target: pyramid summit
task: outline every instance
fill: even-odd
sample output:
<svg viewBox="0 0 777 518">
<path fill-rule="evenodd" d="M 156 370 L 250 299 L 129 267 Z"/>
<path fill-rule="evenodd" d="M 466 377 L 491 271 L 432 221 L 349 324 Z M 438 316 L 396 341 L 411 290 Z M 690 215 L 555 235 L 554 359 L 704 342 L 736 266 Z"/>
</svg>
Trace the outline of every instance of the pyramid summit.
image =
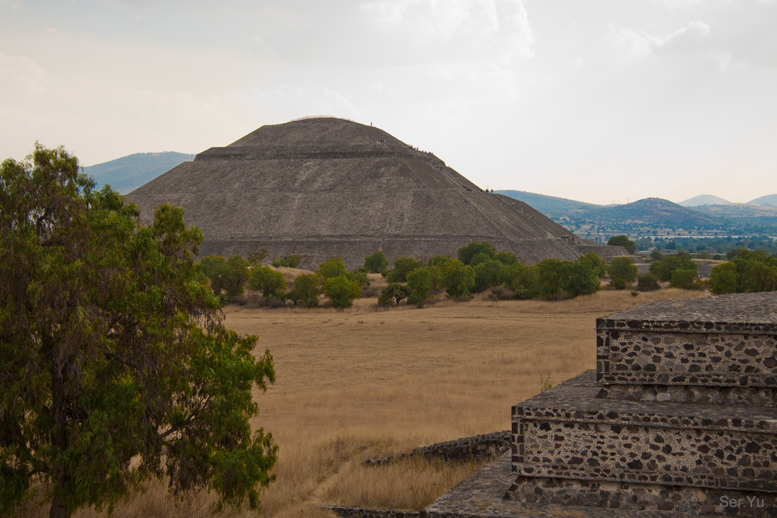
<svg viewBox="0 0 777 518">
<path fill-rule="evenodd" d="M 547 258 L 573 259 L 593 249 L 603 256 L 626 253 L 619 248 L 598 246 L 583 240 L 520 201 L 485 192 L 430 153 L 419 151 L 379 129 L 344 119 L 316 117 L 261 127 L 226 147 L 210 148 L 130 193 L 127 198 L 141 206 L 141 219 L 151 221 L 154 208 L 165 202 L 183 207 L 186 224 L 198 226 L 206 239 L 199 249 L 200 255 L 245 255 L 265 249 L 271 257 L 300 254 L 300 266 L 311 268 L 332 257 L 341 256 L 349 268 L 361 267 L 366 256 L 381 248 L 391 262 L 402 255 L 423 259 L 439 254 L 456 255 L 458 249 L 472 241 L 488 241 L 498 249 L 514 252 L 524 264 L 533 264 Z"/>
</svg>

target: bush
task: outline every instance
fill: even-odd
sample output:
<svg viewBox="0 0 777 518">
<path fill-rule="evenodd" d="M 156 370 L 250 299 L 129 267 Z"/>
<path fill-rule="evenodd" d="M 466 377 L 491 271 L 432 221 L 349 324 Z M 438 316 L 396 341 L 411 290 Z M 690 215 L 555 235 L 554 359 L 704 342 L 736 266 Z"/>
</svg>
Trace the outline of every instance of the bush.
<svg viewBox="0 0 777 518">
<path fill-rule="evenodd" d="M 502 281 L 503 275 L 502 271 L 506 268 L 500 261 L 488 259 L 487 261 L 478 264 L 474 266 L 475 276 L 475 283 L 473 291 L 476 293 L 482 292 L 491 287 L 499 285 Z M 473 263 L 474 263 L 477 256 L 473 259 Z"/>
<path fill-rule="evenodd" d="M 697 271 L 690 269 L 676 269 L 672 274 L 670 282 L 670 287 L 689 290 L 692 289 L 701 289 L 701 284 L 699 281 Z"/>
<path fill-rule="evenodd" d="M 319 277 L 312 274 L 300 275 L 295 279 L 294 288 L 288 297 L 297 305 L 301 304 L 308 308 L 317 306 L 319 302 Z"/>
<path fill-rule="evenodd" d="M 364 267 L 369 273 L 380 273 L 385 277 L 387 273 L 389 264 L 383 251 L 379 250 L 365 258 Z"/>
<path fill-rule="evenodd" d="M 518 258 L 512 253 L 503 251 L 496 254 L 494 259 L 502 263 L 507 266 L 510 266 L 519 262 Z"/>
<path fill-rule="evenodd" d="M 492 245 L 487 242 L 473 242 L 458 250 L 458 260 L 467 265 L 471 265 L 472 259 L 479 254 L 482 253 L 487 255 L 489 259 L 493 259 L 496 255 L 496 251 Z"/>
<path fill-rule="evenodd" d="M 386 305 L 394 302 L 398 305 L 401 301 L 409 296 L 412 291 L 409 287 L 399 283 L 391 283 L 383 289 L 378 301 L 379 304 Z"/>
<path fill-rule="evenodd" d="M 474 287 L 475 281 L 475 273 L 472 267 L 463 263 L 462 261 L 455 259 L 446 262 L 440 266 L 442 276 L 441 283 L 444 286 L 449 297 L 453 298 L 465 296 L 471 297 L 470 290 Z"/>
<path fill-rule="evenodd" d="M 418 268 L 407 275 L 407 286 L 411 291 L 410 299 L 408 297 L 408 303 L 413 303 L 417 304 L 425 300 L 429 295 L 429 291 L 432 287 L 432 274 L 429 268 Z"/>
<path fill-rule="evenodd" d="M 361 294 L 361 290 L 358 283 L 349 280 L 345 275 L 341 276 L 329 278 L 323 283 L 323 291 L 326 296 L 330 298 L 333 306 L 337 308 L 344 308 L 351 307 L 354 299 L 358 298 Z"/>
<path fill-rule="evenodd" d="M 657 276 L 662 282 L 670 281 L 674 271 L 678 269 L 693 270 L 698 273 L 698 266 L 690 257 L 687 253 L 683 253 L 675 255 L 668 255 L 662 260 L 651 263 L 650 268 L 650 272 Z"/>
<path fill-rule="evenodd" d="M 224 294 L 227 298 L 243 294 L 244 290 L 244 285 L 249 278 L 248 267 L 248 261 L 239 256 L 231 256 L 226 262 L 221 256 L 206 256 L 199 263 L 202 271 L 210 280 L 211 288 L 215 294 L 220 295 Z"/>
<path fill-rule="evenodd" d="M 299 255 L 292 255 L 281 258 L 272 263 L 272 267 L 284 267 L 295 268 L 298 266 L 300 259 Z"/>
<path fill-rule="evenodd" d="M 448 256 L 438 255 L 433 256 L 428 262 L 428 266 L 432 267 L 433 266 L 439 266 L 448 261 L 452 260 L 452 258 Z"/>
<path fill-rule="evenodd" d="M 660 284 L 658 278 L 652 273 L 649 272 L 643 275 L 637 277 L 637 289 L 640 291 L 654 291 L 660 289 Z"/>
<path fill-rule="evenodd" d="M 629 254 L 634 254 L 637 250 L 636 244 L 625 235 L 621 235 L 619 236 L 614 236 L 609 239 L 607 245 L 610 246 L 621 246 L 625 248 Z"/>
<path fill-rule="evenodd" d="M 366 272 L 361 270 L 355 270 L 357 271 L 346 272 L 346 276 L 351 282 L 355 282 L 360 286 L 369 286 L 369 281 Z"/>
<path fill-rule="evenodd" d="M 612 260 L 608 270 L 611 280 L 611 284 L 615 289 L 620 290 L 625 289 L 631 286 L 637 277 L 638 269 L 630 257 L 617 257 Z"/>
<path fill-rule="evenodd" d="M 347 272 L 346 268 L 341 257 L 334 257 L 320 264 L 318 271 L 318 275 L 325 281 L 328 279 L 336 277 L 345 276 Z"/>
<path fill-rule="evenodd" d="M 540 294 L 544 297 L 553 297 L 558 294 L 565 292 L 571 278 L 571 262 L 558 259 L 545 259 L 537 265 L 539 272 Z"/>
<path fill-rule="evenodd" d="M 570 278 L 568 284 L 565 288 L 565 291 L 573 295 L 585 295 L 595 293 L 599 288 L 600 280 L 606 273 L 606 263 L 595 253 L 591 252 L 580 257 L 571 264 L 570 273 Z"/>
<path fill-rule="evenodd" d="M 518 262 L 503 271 L 503 280 L 502 284 L 513 291 L 513 299 L 526 300 L 538 297 L 540 292 L 539 269 L 536 265 L 531 267 Z"/>
<path fill-rule="evenodd" d="M 262 295 L 267 301 L 271 298 L 283 298 L 286 288 L 286 282 L 284 277 L 281 273 L 264 266 L 256 266 L 253 270 L 249 279 L 249 289 L 262 291 Z"/>
<path fill-rule="evenodd" d="M 773 291 L 777 290 L 777 259 L 761 250 L 753 251 L 741 249 L 735 255 L 733 261 L 713 267 L 710 282 L 711 291 L 715 294 L 730 293 Z"/>
<path fill-rule="evenodd" d="M 391 283 L 407 282 L 406 276 L 416 268 L 423 267 L 423 263 L 411 257 L 400 257 L 394 261 L 394 269 L 388 273 L 387 280 Z"/>
</svg>

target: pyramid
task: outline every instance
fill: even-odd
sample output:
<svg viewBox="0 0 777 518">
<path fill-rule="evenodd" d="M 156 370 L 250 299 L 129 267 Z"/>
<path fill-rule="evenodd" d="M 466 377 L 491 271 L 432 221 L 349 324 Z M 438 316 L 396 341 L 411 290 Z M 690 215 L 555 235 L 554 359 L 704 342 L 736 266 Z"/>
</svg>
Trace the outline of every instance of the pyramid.
<svg viewBox="0 0 777 518">
<path fill-rule="evenodd" d="M 140 206 L 143 221 L 150 222 L 154 208 L 165 202 L 184 208 L 186 223 L 198 226 L 206 239 L 199 249 L 200 255 L 242 255 L 265 250 L 270 258 L 299 254 L 301 267 L 313 268 L 330 257 L 341 256 L 349 269 L 362 266 L 365 256 L 382 249 L 390 261 L 405 255 L 424 260 L 437 254 L 456 255 L 458 249 L 472 241 L 488 241 L 498 249 L 514 252 L 524 264 L 534 264 L 546 258 L 573 259 L 592 250 L 604 257 L 626 254 L 620 247 L 604 247 L 581 239 L 526 204 L 504 196 L 483 191 L 431 153 L 420 151 L 375 127 L 336 118 L 308 118 L 283 124 L 263 126 L 226 147 L 211 148 L 130 193 L 127 198 Z"/>
</svg>

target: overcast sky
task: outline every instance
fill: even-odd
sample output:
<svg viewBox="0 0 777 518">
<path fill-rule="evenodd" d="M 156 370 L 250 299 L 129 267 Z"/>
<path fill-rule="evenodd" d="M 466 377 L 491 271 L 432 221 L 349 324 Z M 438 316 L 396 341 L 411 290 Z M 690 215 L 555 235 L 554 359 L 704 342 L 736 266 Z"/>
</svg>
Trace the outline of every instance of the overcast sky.
<svg viewBox="0 0 777 518">
<path fill-rule="evenodd" d="M 602 204 L 653 197 L 680 201 L 705 192 L 739 203 L 777 192 L 777 0 L 223 0 L 215 3 L 196 0 L 0 0 L 0 159 L 25 157 L 37 139 L 46 146 L 63 145 L 87 166 L 139 152 L 172 151 L 196 153 L 213 146 L 225 146 L 258 127 L 312 115 L 334 115 L 377 126 L 403 141 L 433 153 L 482 188 L 523 190 Z"/>
</svg>

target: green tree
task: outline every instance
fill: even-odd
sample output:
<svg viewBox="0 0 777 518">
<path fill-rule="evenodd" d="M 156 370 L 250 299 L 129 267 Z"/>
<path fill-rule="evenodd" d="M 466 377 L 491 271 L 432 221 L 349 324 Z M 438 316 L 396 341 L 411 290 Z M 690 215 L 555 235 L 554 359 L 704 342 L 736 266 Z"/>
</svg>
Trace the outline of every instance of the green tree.
<svg viewBox="0 0 777 518">
<path fill-rule="evenodd" d="M 658 278 L 652 273 L 648 272 L 647 274 L 641 275 L 637 277 L 637 289 L 640 291 L 654 291 L 660 289 L 660 284 Z"/>
<path fill-rule="evenodd" d="M 350 281 L 345 275 L 326 279 L 323 285 L 323 292 L 331 300 L 333 307 L 340 308 L 344 308 L 351 307 L 354 299 L 358 298 L 361 293 L 360 284 Z"/>
<path fill-rule="evenodd" d="M 387 273 L 389 264 L 382 250 L 378 250 L 365 258 L 364 267 L 369 273 L 380 273 L 385 277 Z"/>
<path fill-rule="evenodd" d="M 512 253 L 503 251 L 498 253 L 494 257 L 494 259 L 502 263 L 507 266 L 510 266 L 519 262 L 518 258 Z"/>
<path fill-rule="evenodd" d="M 659 261 L 663 259 L 663 255 L 658 248 L 655 248 L 651 251 L 650 256 L 653 261 Z"/>
<path fill-rule="evenodd" d="M 543 297 L 553 297 L 565 291 L 571 279 L 571 262 L 557 259 L 545 259 L 538 264 L 539 273 L 540 293 Z"/>
<path fill-rule="evenodd" d="M 657 276 L 661 281 L 666 282 L 671 280 L 672 274 L 676 269 L 692 270 L 698 273 L 698 266 L 690 257 L 687 253 L 680 253 L 682 254 L 668 255 L 662 260 L 652 262 L 650 266 L 650 272 Z"/>
<path fill-rule="evenodd" d="M 485 262 L 479 263 L 474 267 L 475 275 L 475 283 L 473 291 L 476 293 L 482 292 L 492 287 L 497 286 L 503 281 L 503 270 L 506 268 L 504 264 L 496 260 L 488 260 Z"/>
<path fill-rule="evenodd" d="M 268 300 L 271 298 L 283 298 L 286 288 L 286 282 L 283 274 L 268 267 L 264 266 L 256 266 L 251 273 L 249 280 L 249 289 L 262 291 L 263 297 Z"/>
<path fill-rule="evenodd" d="M 294 282 L 294 288 L 288 296 L 297 306 L 301 304 L 308 308 L 317 306 L 319 302 L 320 281 L 318 276 L 313 274 L 305 274 L 297 277 Z"/>
<path fill-rule="evenodd" d="M 474 287 L 475 281 L 475 272 L 471 266 L 463 264 L 460 260 L 453 259 L 444 263 L 440 266 L 442 276 L 441 283 L 450 297 L 466 296 L 471 295 L 470 290 Z"/>
<path fill-rule="evenodd" d="M 596 254 L 591 252 L 580 257 L 571 264 L 569 283 L 564 290 L 573 295 L 585 295 L 595 293 L 599 288 L 599 284 L 600 278 L 606 270 L 606 263 Z"/>
<path fill-rule="evenodd" d="M 239 256 L 231 256 L 226 262 L 221 256 L 209 256 L 202 259 L 200 263 L 203 273 L 209 278 L 212 290 L 218 295 L 224 295 L 224 297 L 230 297 L 243 294 L 244 290 L 244 286 L 249 277 L 248 267 L 249 265 L 248 261 Z"/>
<path fill-rule="evenodd" d="M 625 289 L 631 286 L 637 277 L 638 269 L 630 257 L 618 257 L 612 259 L 611 264 L 608 269 L 609 274 L 611 279 L 611 283 L 614 288 L 620 290 Z"/>
<path fill-rule="evenodd" d="M 383 288 L 381 294 L 378 299 L 378 303 L 383 305 L 391 303 L 393 301 L 398 305 L 401 301 L 409 296 L 412 291 L 408 286 L 398 283 L 392 283 Z"/>
<path fill-rule="evenodd" d="M 673 271 L 670 283 L 670 287 L 689 290 L 692 289 L 697 289 L 701 286 L 698 280 L 698 275 L 696 271 L 691 269 L 684 269 L 680 268 Z"/>
<path fill-rule="evenodd" d="M 726 262 L 712 268 L 710 280 L 710 292 L 715 295 L 733 293 L 737 292 L 737 266 L 732 262 Z"/>
<path fill-rule="evenodd" d="M 521 300 L 526 300 L 538 297 L 540 292 L 539 268 L 536 266 L 528 266 L 519 262 L 506 269 L 503 273 L 503 284 L 514 292 L 513 298 Z"/>
<path fill-rule="evenodd" d="M 473 242 L 459 249 L 458 254 L 458 260 L 466 265 L 470 265 L 472 260 L 477 254 L 482 253 L 486 254 L 491 259 L 496 256 L 496 251 L 490 243 L 483 241 L 485 242 Z"/>
<path fill-rule="evenodd" d="M 400 257 L 394 261 L 394 269 L 388 273 L 387 280 L 391 283 L 395 283 L 406 282 L 406 278 L 407 274 L 420 267 L 423 267 L 423 263 L 411 257 Z"/>
<path fill-rule="evenodd" d="M 608 246 L 621 246 L 625 248 L 629 254 L 633 254 L 637 252 L 637 248 L 634 241 L 630 240 L 627 235 L 621 235 L 617 236 L 614 236 L 609 239 L 607 243 Z"/>
<path fill-rule="evenodd" d="M 430 268 L 418 268 L 407 275 L 407 286 L 412 291 L 408 298 L 408 303 L 415 304 L 419 304 L 429 297 L 429 291 L 432 287 L 432 273 Z"/>
<path fill-rule="evenodd" d="M 329 279 L 346 275 L 347 271 L 345 266 L 341 257 L 334 257 L 320 264 L 318 271 L 318 275 L 325 281 Z"/>
<path fill-rule="evenodd" d="M 360 287 L 363 286 L 368 286 L 370 285 L 368 277 L 366 272 L 361 270 L 356 270 L 354 271 L 346 272 L 346 276 L 349 281 L 357 283 Z"/>
<path fill-rule="evenodd" d="M 428 266 L 432 267 L 433 266 L 439 266 L 444 263 L 449 261 L 453 259 L 452 258 L 448 256 L 440 255 L 435 255 L 435 256 L 431 258 L 428 262 Z"/>
<path fill-rule="evenodd" d="M 273 360 L 268 352 L 257 358 L 252 354 L 257 338 L 240 336 L 224 328 L 217 298 L 199 279 L 201 271 L 192 258 L 203 238 L 197 227 L 186 228 L 182 209 L 163 205 L 157 209 L 151 226 L 142 225 L 137 207 L 106 187 L 94 193 L 94 182 L 78 172 L 78 161 L 61 148 L 50 150 L 36 144 L 35 152 L 23 162 L 3 161 L 0 171 L 0 377 L 0 514 L 10 514 L 41 483 L 53 518 L 66 517 L 82 507 L 111 508 L 150 478 L 167 478 L 171 493 L 180 495 L 204 488 L 219 494 L 218 509 L 225 505 L 259 507 L 259 487 L 269 485 L 277 451 L 270 435 L 259 430 L 252 433 L 249 419 L 258 413 L 251 390 L 274 380 Z"/>
</svg>

